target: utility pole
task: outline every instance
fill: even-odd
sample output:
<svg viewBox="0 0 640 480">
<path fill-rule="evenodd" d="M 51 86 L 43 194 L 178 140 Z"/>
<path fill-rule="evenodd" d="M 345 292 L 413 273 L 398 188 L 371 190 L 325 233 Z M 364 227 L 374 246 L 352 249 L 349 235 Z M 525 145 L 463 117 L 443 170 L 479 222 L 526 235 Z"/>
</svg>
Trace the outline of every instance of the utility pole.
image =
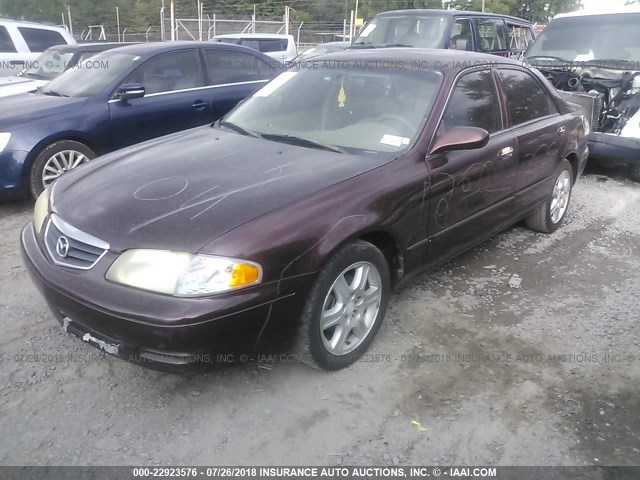
<svg viewBox="0 0 640 480">
<path fill-rule="evenodd" d="M 485 0 L 482 0 L 482 12 L 485 12 Z"/>
<path fill-rule="evenodd" d="M 120 23 L 119 8 L 120 7 L 116 6 L 116 12 L 117 30 L 117 34 L 118 42 L 120 42 Z"/>
<path fill-rule="evenodd" d="M 170 15 L 171 41 L 175 41 L 176 40 L 175 35 L 175 0 L 170 0 Z"/>
<path fill-rule="evenodd" d="M 288 35 L 289 33 L 289 7 L 287 6 L 285 6 L 285 34 Z"/>
<path fill-rule="evenodd" d="M 67 5 L 67 9 L 69 25 L 69 31 L 72 36 L 73 36 L 73 27 L 71 14 L 71 10 L 69 5 Z"/>
<path fill-rule="evenodd" d="M 358 6 L 359 2 L 360 1 L 356 0 L 354 18 L 354 34 L 355 36 L 357 26 L 358 18 Z"/>
<path fill-rule="evenodd" d="M 252 25 L 252 33 L 256 34 L 256 18 L 257 20 L 256 13 L 256 4 L 253 4 L 253 8 Z"/>
</svg>

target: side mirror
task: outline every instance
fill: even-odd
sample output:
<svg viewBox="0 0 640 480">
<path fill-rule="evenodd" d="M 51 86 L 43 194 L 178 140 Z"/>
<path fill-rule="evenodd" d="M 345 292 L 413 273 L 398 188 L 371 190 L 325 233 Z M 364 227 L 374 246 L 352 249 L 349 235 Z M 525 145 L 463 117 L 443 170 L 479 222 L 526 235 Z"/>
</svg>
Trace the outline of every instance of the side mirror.
<svg viewBox="0 0 640 480">
<path fill-rule="evenodd" d="M 124 102 L 125 102 L 131 99 L 140 98 L 145 96 L 145 86 L 138 84 L 127 84 L 121 86 L 116 92 L 115 97 Z"/>
<path fill-rule="evenodd" d="M 468 43 L 469 43 L 467 39 L 457 39 L 456 38 L 454 47 L 457 51 L 458 50 L 466 51 L 468 48 Z"/>
<path fill-rule="evenodd" d="M 454 127 L 436 139 L 436 141 L 429 153 L 435 154 L 458 150 L 467 150 L 478 149 L 486 146 L 489 140 L 489 132 L 483 129 L 474 127 Z"/>
</svg>

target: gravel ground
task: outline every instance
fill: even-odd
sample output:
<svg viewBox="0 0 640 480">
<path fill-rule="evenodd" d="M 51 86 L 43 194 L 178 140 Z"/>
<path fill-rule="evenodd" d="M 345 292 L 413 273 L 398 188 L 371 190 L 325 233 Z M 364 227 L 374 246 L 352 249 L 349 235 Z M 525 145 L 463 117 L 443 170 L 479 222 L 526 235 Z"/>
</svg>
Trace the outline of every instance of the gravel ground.
<svg viewBox="0 0 640 480">
<path fill-rule="evenodd" d="M 0 432 L 0 465 L 271 464 L 512 465 L 639 465 L 640 457 L 640 188 L 617 171 L 589 172 L 577 184 L 566 225 L 554 235 L 536 234 L 519 224 L 436 271 L 420 276 L 393 297 L 383 328 L 364 360 L 345 370 L 329 374 L 291 363 L 245 365 L 192 376 L 180 376 L 149 371 L 108 356 L 63 332 L 28 279 L 18 252 L 19 228 L 30 219 L 32 203 L 0 204 Z M 514 274 L 522 281 L 517 289 L 508 284 Z"/>
</svg>

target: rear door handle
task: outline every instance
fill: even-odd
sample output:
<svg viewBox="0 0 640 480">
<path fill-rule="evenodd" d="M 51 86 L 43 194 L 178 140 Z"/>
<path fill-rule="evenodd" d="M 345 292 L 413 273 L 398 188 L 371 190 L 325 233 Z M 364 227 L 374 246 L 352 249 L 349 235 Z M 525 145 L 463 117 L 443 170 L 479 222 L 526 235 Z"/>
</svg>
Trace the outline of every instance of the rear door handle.
<svg viewBox="0 0 640 480">
<path fill-rule="evenodd" d="M 566 132 L 566 128 L 567 127 L 563 126 L 559 128 L 558 129 L 558 134 L 560 135 L 564 135 Z"/>
<path fill-rule="evenodd" d="M 199 110 L 203 110 L 207 105 L 207 103 L 197 100 L 192 106 L 194 109 Z"/>
<path fill-rule="evenodd" d="M 505 147 L 499 152 L 498 157 L 501 158 L 510 158 L 512 155 L 514 150 L 513 147 Z"/>
</svg>

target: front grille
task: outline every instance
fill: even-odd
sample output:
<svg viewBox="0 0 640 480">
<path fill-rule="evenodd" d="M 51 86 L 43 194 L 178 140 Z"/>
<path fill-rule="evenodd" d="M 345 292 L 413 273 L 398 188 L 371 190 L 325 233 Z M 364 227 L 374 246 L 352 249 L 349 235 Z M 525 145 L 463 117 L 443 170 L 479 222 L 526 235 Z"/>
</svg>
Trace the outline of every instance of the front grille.
<svg viewBox="0 0 640 480">
<path fill-rule="evenodd" d="M 93 267 L 97 262 L 109 250 L 109 244 L 75 228 L 65 222 L 56 215 L 52 214 L 45 229 L 44 242 L 47 252 L 55 264 L 77 269 L 87 270 Z"/>
</svg>

